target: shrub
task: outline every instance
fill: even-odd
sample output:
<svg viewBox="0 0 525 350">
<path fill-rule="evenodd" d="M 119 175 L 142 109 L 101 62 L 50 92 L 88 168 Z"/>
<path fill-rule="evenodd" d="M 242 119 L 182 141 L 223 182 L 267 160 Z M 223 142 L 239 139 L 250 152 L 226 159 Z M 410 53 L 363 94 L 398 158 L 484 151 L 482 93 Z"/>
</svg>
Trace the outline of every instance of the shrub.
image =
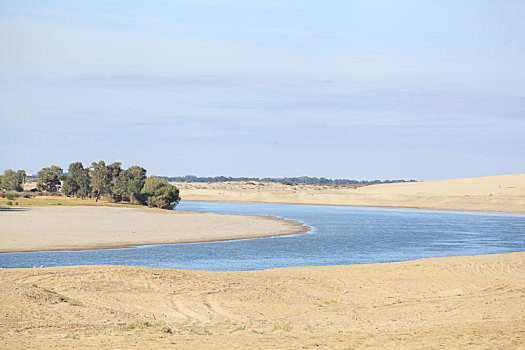
<svg viewBox="0 0 525 350">
<path fill-rule="evenodd" d="M 145 182 L 144 186 L 141 192 L 142 195 L 140 199 L 150 207 L 156 207 L 164 209 L 171 209 L 179 203 L 180 199 L 179 194 L 179 190 L 174 186 L 168 183 L 165 178 L 160 179 L 156 177 L 149 177 Z"/>
</svg>

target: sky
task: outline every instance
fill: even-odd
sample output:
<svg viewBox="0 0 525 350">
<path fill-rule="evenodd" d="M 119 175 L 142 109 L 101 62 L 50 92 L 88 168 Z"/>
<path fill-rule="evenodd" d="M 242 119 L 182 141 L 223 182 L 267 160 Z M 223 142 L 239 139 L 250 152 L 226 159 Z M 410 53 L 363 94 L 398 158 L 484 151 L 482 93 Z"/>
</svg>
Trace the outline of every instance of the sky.
<svg viewBox="0 0 525 350">
<path fill-rule="evenodd" d="M 405 179 L 428 180 L 525 173 L 525 2 L 520 0 L 438 0 L 317 1 L 303 0 L 216 0 L 14 1 L 0 0 L 0 169 L 24 169 L 30 174 L 54 163 L 66 169 L 71 162 L 121 161 L 124 167 L 141 164 L 152 175 L 244 176 L 263 177 L 307 176 L 358 179 Z"/>
</svg>

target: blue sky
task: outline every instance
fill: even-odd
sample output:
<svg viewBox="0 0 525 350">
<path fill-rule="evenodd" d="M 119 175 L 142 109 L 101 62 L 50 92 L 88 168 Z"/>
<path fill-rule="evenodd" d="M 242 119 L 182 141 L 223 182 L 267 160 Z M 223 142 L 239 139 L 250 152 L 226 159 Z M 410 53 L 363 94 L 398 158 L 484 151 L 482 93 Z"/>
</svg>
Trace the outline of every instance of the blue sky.
<svg viewBox="0 0 525 350">
<path fill-rule="evenodd" d="M 0 1 L 0 170 L 11 168 L 34 172 L 53 163 L 66 168 L 73 161 L 122 161 L 124 166 L 140 164 L 156 175 L 301 176 L 366 179 L 388 179 L 399 178 L 428 180 L 525 172 L 525 1 L 284 1 L 191 0 L 139 1 Z"/>
</svg>

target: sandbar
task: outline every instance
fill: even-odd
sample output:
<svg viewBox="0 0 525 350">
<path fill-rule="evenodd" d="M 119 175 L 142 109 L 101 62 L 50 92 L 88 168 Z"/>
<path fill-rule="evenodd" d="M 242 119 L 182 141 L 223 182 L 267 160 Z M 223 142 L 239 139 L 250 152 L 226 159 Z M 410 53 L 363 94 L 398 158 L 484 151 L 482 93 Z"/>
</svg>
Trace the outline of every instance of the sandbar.
<svg viewBox="0 0 525 350">
<path fill-rule="evenodd" d="M 75 250 L 130 247 L 139 245 L 215 241 L 252 238 L 304 233 L 308 228 L 294 221 L 265 216 L 231 215 L 132 208 L 112 207 L 94 207 L 88 206 L 62 207 L 57 206 L 5 209 L 0 209 L 0 253 L 11 252 L 55 250 Z"/>
</svg>

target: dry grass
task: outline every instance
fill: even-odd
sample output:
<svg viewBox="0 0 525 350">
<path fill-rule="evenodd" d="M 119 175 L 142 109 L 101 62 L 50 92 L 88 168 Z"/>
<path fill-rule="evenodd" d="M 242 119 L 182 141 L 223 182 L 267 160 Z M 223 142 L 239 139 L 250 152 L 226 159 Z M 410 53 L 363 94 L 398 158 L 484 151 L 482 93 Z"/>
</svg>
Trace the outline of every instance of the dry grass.
<svg viewBox="0 0 525 350">
<path fill-rule="evenodd" d="M 125 203 L 113 203 L 103 200 L 96 202 L 92 199 L 86 199 L 74 198 L 63 196 L 37 196 L 30 198 L 19 197 L 11 200 L 7 198 L 0 198 L 0 208 L 27 207 L 38 207 L 61 206 L 100 206 L 123 207 L 131 207 L 135 208 L 144 206 L 135 204 Z"/>
</svg>

